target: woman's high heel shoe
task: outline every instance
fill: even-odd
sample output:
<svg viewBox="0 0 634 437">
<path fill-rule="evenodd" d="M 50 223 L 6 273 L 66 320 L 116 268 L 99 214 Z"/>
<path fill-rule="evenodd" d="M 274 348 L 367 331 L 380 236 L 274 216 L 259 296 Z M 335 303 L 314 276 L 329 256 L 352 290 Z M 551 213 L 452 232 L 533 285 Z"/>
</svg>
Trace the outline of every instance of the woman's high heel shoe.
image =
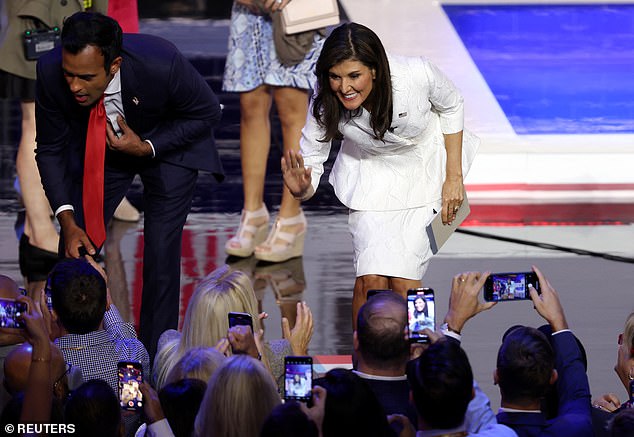
<svg viewBox="0 0 634 437">
<path fill-rule="evenodd" d="M 304 241 L 307 225 L 306 219 L 301 209 L 299 214 L 293 217 L 285 218 L 278 217 L 265 242 L 255 247 L 255 257 L 259 260 L 271 262 L 282 262 L 292 258 L 302 256 L 304 245 Z"/>
<path fill-rule="evenodd" d="M 269 214 L 266 206 L 262 206 L 260 209 L 253 211 L 242 210 L 241 222 L 237 232 L 225 245 L 225 250 L 227 254 L 240 257 L 247 257 L 252 255 L 257 245 L 266 239 L 269 221 Z"/>
</svg>

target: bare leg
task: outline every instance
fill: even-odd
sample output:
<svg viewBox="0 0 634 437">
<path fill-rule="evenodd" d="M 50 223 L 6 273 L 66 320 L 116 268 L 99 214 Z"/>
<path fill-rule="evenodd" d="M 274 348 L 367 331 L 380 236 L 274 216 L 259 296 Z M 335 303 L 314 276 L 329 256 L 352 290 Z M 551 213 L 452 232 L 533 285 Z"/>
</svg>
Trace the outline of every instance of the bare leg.
<svg viewBox="0 0 634 437">
<path fill-rule="evenodd" d="M 357 315 L 360 308 L 367 301 L 367 291 L 373 289 L 385 289 L 389 288 L 389 277 L 378 275 L 364 275 L 356 278 L 354 287 L 352 305 L 352 316 L 353 330 L 356 330 Z"/>
<path fill-rule="evenodd" d="M 308 91 L 289 87 L 275 88 L 273 94 L 281 123 L 283 138 L 283 143 L 284 153 L 288 150 L 298 151 L 301 132 L 306 120 L 308 105 Z M 299 213 L 300 207 L 300 202 L 294 198 L 284 185 L 279 215 L 284 218 L 293 217 Z"/>
<path fill-rule="evenodd" d="M 254 211 L 262 207 L 263 199 L 263 193 L 267 162 L 270 146 L 270 127 L 269 114 L 272 101 L 268 87 L 264 85 L 251 91 L 240 94 L 240 111 L 241 115 L 240 136 L 240 147 L 243 183 L 244 201 L 244 208 L 249 211 Z M 255 226 L 260 223 L 251 223 Z"/>
<path fill-rule="evenodd" d="M 22 133 L 16 161 L 16 166 L 26 213 L 25 233 L 29 236 L 30 244 L 39 248 L 52 252 L 58 252 L 59 237 L 52 221 L 50 207 L 42 186 L 40 176 L 35 159 L 35 107 L 34 102 L 23 102 L 21 106 L 22 112 Z"/>
</svg>

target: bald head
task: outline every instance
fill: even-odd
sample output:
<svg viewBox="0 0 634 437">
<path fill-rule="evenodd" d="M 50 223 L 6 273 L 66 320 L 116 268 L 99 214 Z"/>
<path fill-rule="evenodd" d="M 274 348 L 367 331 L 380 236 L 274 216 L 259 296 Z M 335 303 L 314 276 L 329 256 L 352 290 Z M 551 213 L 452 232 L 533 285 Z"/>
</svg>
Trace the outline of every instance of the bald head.
<svg viewBox="0 0 634 437">
<path fill-rule="evenodd" d="M 32 346 L 27 342 L 15 347 L 6 357 L 4 363 L 4 368 L 5 386 L 10 394 L 14 395 L 17 393 L 25 390 L 27 385 L 32 356 Z M 57 346 L 51 343 L 51 384 L 53 384 L 65 373 L 66 365 L 62 353 Z"/>
<path fill-rule="evenodd" d="M 360 309 L 358 314 L 356 335 L 358 346 L 358 357 L 360 366 L 364 365 L 374 369 L 391 369 L 403 375 L 405 365 L 409 357 L 409 344 L 404 337 L 404 330 L 407 323 L 407 310 L 406 301 L 399 295 L 393 292 L 380 292 L 369 299 Z"/>
</svg>

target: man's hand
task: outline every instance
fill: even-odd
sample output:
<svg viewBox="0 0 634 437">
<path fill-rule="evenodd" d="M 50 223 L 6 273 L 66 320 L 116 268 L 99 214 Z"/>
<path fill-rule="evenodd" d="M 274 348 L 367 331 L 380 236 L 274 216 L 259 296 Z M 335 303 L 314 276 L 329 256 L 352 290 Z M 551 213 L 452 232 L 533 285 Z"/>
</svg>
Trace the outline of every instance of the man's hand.
<svg viewBox="0 0 634 437">
<path fill-rule="evenodd" d="M 65 256 L 71 258 L 80 258 L 79 248 L 83 247 L 89 255 L 95 255 L 96 251 L 85 231 L 77 225 L 74 219 L 73 211 L 67 210 L 59 213 L 57 217 L 60 225 L 65 244 Z"/>
<path fill-rule="evenodd" d="M 117 122 L 122 132 L 121 136 L 118 137 L 109 122 L 106 127 L 107 139 L 108 146 L 113 150 L 130 155 L 138 157 L 145 157 L 152 156 L 152 149 L 149 143 L 141 140 L 141 139 L 127 124 L 124 118 L 119 115 L 117 118 Z"/>
<path fill-rule="evenodd" d="M 309 408 L 306 404 L 300 402 L 300 408 L 308 417 L 312 421 L 316 424 L 320 437 L 322 434 L 322 427 L 325 414 L 325 407 L 327 392 L 323 387 L 317 385 L 312 388 L 312 396 L 313 406 Z"/>
<path fill-rule="evenodd" d="M 289 341 L 294 354 L 297 355 L 308 355 L 308 347 L 313 334 L 313 319 L 311 310 L 305 302 L 297 302 L 297 315 L 295 325 L 291 331 L 289 322 L 287 318 L 282 318 L 282 329 L 283 337 Z"/>
<path fill-rule="evenodd" d="M 483 303 L 479 301 L 478 296 L 490 272 L 481 273 L 477 272 L 467 272 L 456 275 L 452 281 L 452 288 L 449 301 L 449 310 L 444 320 L 450 328 L 457 332 L 461 332 L 467 320 L 481 312 L 491 308 L 496 304 L 492 302 Z"/>
<path fill-rule="evenodd" d="M 557 293 L 555 290 L 537 267 L 532 266 L 533 271 L 536 273 L 540 284 L 541 296 L 531 283 L 529 287 L 529 292 L 532 300 L 537 311 L 551 326 L 554 333 L 569 328 Z"/>
</svg>

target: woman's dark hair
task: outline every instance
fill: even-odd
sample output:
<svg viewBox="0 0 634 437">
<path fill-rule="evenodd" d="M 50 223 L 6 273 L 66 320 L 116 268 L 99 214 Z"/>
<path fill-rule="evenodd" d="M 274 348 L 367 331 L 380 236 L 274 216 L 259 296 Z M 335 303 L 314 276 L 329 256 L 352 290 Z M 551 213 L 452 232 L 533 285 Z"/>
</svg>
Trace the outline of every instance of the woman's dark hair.
<svg viewBox="0 0 634 437">
<path fill-rule="evenodd" d="M 120 54 L 122 46 L 122 30 L 117 21 L 100 13 L 78 12 L 65 19 L 62 31 L 62 46 L 64 50 L 74 55 L 76 55 L 90 45 L 99 48 L 104 58 L 104 67 L 107 73 L 112 63 Z"/>
<path fill-rule="evenodd" d="M 376 138 L 382 140 L 392 121 L 392 89 L 390 69 L 385 50 L 379 38 L 371 29 L 356 23 L 345 23 L 334 29 L 325 41 L 320 55 L 316 64 L 317 88 L 314 99 L 312 112 L 319 125 L 326 129 L 325 136 L 319 141 L 330 141 L 341 136 L 338 127 L 341 118 L 358 116 L 363 111 L 361 107 L 351 113 L 346 113 L 345 109 L 331 89 L 329 82 L 329 73 L 331 68 L 340 63 L 349 60 L 358 61 L 371 69 L 375 70 L 376 76 L 369 101 L 370 123 Z"/>
<path fill-rule="evenodd" d="M 66 422 L 75 424 L 75 435 L 95 437 L 114 437 L 120 435 L 121 416 L 119 402 L 113 390 L 107 382 L 97 379 L 93 379 L 86 382 L 74 391 L 65 408 Z"/>
</svg>

